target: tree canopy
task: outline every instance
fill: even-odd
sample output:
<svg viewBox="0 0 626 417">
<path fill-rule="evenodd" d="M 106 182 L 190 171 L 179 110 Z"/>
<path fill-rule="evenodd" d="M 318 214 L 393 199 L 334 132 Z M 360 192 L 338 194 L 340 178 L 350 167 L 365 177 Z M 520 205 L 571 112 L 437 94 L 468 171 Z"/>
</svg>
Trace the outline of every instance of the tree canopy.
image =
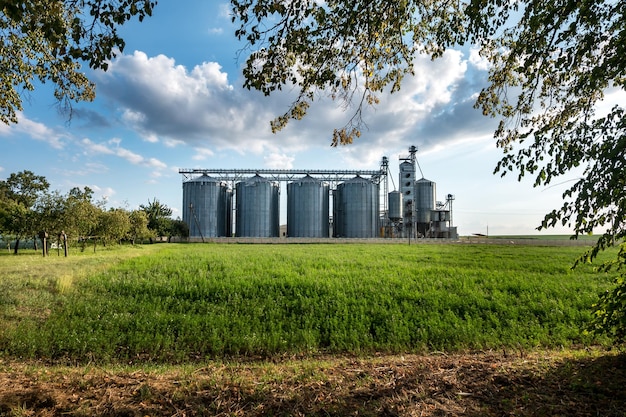
<svg viewBox="0 0 626 417">
<path fill-rule="evenodd" d="M 63 109 L 71 110 L 72 101 L 93 100 L 95 93 L 95 87 L 81 71 L 81 62 L 86 62 L 93 69 L 107 69 L 107 61 L 114 56 L 117 50 L 123 51 L 125 44 L 117 29 L 126 22 L 136 17 L 140 21 L 151 14 L 156 1 L 142 0 L 30 0 L 23 1 L 0 0 L 0 98 L 0 121 L 6 124 L 17 123 L 17 111 L 22 110 L 22 95 L 35 88 L 35 80 L 54 83 L 55 89 L 54 95 Z"/>
</svg>

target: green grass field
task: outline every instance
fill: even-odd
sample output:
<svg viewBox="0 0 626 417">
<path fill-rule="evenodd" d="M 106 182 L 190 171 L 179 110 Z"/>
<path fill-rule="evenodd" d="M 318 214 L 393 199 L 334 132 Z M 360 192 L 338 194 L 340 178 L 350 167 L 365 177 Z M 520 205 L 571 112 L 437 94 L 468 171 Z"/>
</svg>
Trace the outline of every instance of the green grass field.
<svg viewBox="0 0 626 417">
<path fill-rule="evenodd" d="M 378 245 L 374 244 L 280 245 L 161 244 L 100 250 L 96 253 L 72 254 L 69 259 L 53 256 L 45 259 L 31 251 L 17 256 L 0 254 L 0 350 L 5 357 L 84 363 L 150 362 L 175 363 L 220 356 L 265 356 L 278 354 L 403 352 L 454 351 L 567 347 L 608 343 L 582 331 L 598 294 L 610 286 L 611 276 L 594 272 L 593 267 L 585 264 L 572 271 L 570 267 L 583 249 L 579 247 L 503 246 L 495 245 Z"/>
</svg>

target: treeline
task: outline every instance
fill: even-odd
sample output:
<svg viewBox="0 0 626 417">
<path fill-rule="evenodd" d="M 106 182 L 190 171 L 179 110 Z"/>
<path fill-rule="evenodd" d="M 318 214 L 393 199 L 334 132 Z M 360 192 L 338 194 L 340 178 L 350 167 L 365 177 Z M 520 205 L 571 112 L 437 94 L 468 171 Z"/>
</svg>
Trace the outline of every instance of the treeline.
<svg viewBox="0 0 626 417">
<path fill-rule="evenodd" d="M 156 198 L 135 210 L 130 210 L 123 208 L 106 208 L 105 201 L 95 201 L 93 190 L 88 187 L 81 188 L 75 187 L 66 194 L 50 190 L 50 185 L 44 176 L 39 176 L 30 171 L 26 170 L 18 173 L 13 173 L 5 180 L 0 180 L 0 234 L 4 241 L 10 240 L 15 242 L 12 249 L 16 255 L 21 242 L 33 239 L 36 248 L 38 238 L 43 242 L 45 237 L 49 243 L 54 242 L 67 248 L 68 245 L 86 245 L 87 241 L 99 242 L 103 244 L 129 242 L 133 244 L 161 237 L 188 237 L 188 227 L 181 219 L 171 219 L 172 209 L 159 202 Z"/>
</svg>

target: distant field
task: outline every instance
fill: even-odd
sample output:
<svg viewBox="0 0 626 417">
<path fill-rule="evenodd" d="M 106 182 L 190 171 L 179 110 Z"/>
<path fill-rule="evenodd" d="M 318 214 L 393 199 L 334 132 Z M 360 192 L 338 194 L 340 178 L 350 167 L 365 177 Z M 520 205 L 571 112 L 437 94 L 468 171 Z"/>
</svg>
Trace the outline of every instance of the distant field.
<svg viewBox="0 0 626 417">
<path fill-rule="evenodd" d="M 591 245 L 598 239 L 599 235 L 579 235 L 576 239 L 572 239 L 572 235 L 566 234 L 551 235 L 547 234 L 539 234 L 535 235 L 501 235 L 489 236 L 490 239 L 520 239 L 543 240 L 551 240 L 555 241 L 562 240 L 566 241 L 573 240 L 584 242 Z"/>
<path fill-rule="evenodd" d="M 510 348 L 556 347 L 605 343 L 581 331 L 590 316 L 590 306 L 611 282 L 611 276 L 595 273 L 589 264 L 570 271 L 570 267 L 583 248 L 503 245 L 415 245 L 340 244 L 283 245 L 161 244 L 103 250 L 93 253 L 74 254 L 69 258 L 52 256 L 45 259 L 30 250 L 19 256 L 0 254 L 0 350 L 5 357 L 75 362 L 179 362 L 226 355 L 261 356 L 280 354 L 458 351 Z"/>
</svg>

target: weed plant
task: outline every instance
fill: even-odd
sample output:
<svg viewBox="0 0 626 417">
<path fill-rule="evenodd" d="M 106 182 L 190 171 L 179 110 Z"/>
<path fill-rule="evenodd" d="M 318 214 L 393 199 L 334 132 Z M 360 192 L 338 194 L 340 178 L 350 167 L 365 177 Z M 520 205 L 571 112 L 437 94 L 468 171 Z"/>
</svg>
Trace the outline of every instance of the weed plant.
<svg viewBox="0 0 626 417">
<path fill-rule="evenodd" d="M 589 264 L 569 270 L 582 248 L 558 247 L 474 245 L 380 245 L 371 244 L 277 245 L 163 244 L 137 256 L 102 256 L 82 274 L 79 265 L 90 257 L 68 258 L 64 265 L 73 271 L 71 276 L 22 276 L 11 266 L 14 258 L 0 256 L 3 291 L 0 295 L 0 349 L 8 356 L 72 362 L 176 362 L 230 355 L 263 356 L 282 354 L 452 351 L 569 346 L 605 343 L 581 331 L 590 316 L 590 306 L 609 285 L 613 277 L 595 272 Z M 31 257 L 29 262 L 47 266 L 47 260 Z"/>
</svg>

